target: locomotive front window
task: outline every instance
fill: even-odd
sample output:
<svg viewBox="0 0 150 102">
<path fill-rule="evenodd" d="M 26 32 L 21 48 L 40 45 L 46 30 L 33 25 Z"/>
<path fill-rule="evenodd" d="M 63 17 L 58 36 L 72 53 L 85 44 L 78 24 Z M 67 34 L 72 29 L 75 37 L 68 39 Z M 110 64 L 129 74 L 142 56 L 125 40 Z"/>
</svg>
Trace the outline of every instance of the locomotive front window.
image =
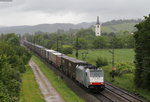
<svg viewBox="0 0 150 102">
<path fill-rule="evenodd" d="M 103 77 L 103 72 L 101 71 L 90 71 L 90 77 Z"/>
<path fill-rule="evenodd" d="M 87 73 L 86 71 L 86 75 L 87 77 Z"/>
</svg>

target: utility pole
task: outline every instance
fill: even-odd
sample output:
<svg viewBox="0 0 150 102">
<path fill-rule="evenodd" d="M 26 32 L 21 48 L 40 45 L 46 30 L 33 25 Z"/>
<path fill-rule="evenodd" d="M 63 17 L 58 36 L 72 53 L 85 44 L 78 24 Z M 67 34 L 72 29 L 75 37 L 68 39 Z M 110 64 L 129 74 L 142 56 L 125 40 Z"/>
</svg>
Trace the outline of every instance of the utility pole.
<svg viewBox="0 0 150 102">
<path fill-rule="evenodd" d="M 108 51 L 112 54 L 112 72 L 111 73 L 112 81 L 114 81 L 115 73 L 116 69 L 115 64 L 115 52 L 114 48 L 115 42 L 114 43 L 115 38 L 114 40 L 115 36 L 115 34 L 112 39 L 112 43 L 111 41 L 112 45 L 112 50 Z"/>
<path fill-rule="evenodd" d="M 82 52 L 82 58 L 85 62 L 86 56 L 87 58 L 88 51 L 86 52 Z"/>
<path fill-rule="evenodd" d="M 36 41 L 35 43 L 36 38 L 35 40 L 35 35 L 33 35 L 33 42 L 34 46 L 33 51 L 35 51 L 34 48 L 35 50 L 35 45 Z"/>
<path fill-rule="evenodd" d="M 34 39 L 34 35 L 32 33 L 31 37 L 31 41 L 33 44 L 34 45 L 35 45 Z M 34 46 L 32 48 L 32 52 L 34 52 Z"/>
<path fill-rule="evenodd" d="M 58 50 L 58 37 L 57 39 L 57 52 Z"/>
<path fill-rule="evenodd" d="M 76 38 L 76 57 L 78 60 L 78 35 Z"/>
<path fill-rule="evenodd" d="M 113 69 L 115 65 L 114 64 L 114 44 L 113 42 L 112 53 L 112 67 Z"/>
<path fill-rule="evenodd" d="M 63 49 L 62 44 L 62 36 L 60 36 L 60 47 L 61 59 L 61 65 L 60 70 L 64 69 L 63 68 L 62 57 L 63 56 L 62 49 Z"/>
<path fill-rule="evenodd" d="M 60 36 L 60 51 L 62 54 L 62 36 Z"/>
</svg>

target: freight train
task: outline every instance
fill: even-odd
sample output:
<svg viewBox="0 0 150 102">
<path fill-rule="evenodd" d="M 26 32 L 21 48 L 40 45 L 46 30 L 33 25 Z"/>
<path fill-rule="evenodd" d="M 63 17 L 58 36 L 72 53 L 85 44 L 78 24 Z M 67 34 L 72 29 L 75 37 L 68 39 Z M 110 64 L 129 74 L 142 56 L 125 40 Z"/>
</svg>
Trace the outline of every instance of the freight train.
<svg viewBox="0 0 150 102">
<path fill-rule="evenodd" d="M 40 56 L 49 63 L 57 68 L 73 80 L 74 80 L 91 91 L 95 92 L 99 92 L 105 89 L 104 78 L 104 74 L 103 70 L 92 65 L 87 63 L 87 62 L 74 58 L 68 56 L 59 52 L 52 50 L 46 48 L 30 42 L 25 40 L 24 43 L 25 46 Z"/>
</svg>

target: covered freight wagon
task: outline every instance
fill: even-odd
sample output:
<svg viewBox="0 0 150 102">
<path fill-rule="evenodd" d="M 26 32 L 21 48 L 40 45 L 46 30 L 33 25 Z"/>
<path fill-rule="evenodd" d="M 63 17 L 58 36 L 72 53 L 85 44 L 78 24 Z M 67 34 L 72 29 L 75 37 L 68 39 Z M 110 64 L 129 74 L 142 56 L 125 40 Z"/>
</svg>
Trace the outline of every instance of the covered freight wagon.
<svg viewBox="0 0 150 102">
<path fill-rule="evenodd" d="M 67 59 L 71 58 L 65 55 L 63 55 L 62 58 L 62 69 L 67 75 L 68 73 L 68 72 L 67 68 L 68 70 L 67 66 L 68 68 L 68 63 Z"/>
<path fill-rule="evenodd" d="M 57 52 L 55 52 L 51 54 L 52 58 L 52 61 L 56 67 L 60 67 L 61 65 L 61 58 L 63 55 L 64 54 Z"/>
<path fill-rule="evenodd" d="M 46 58 L 46 51 L 49 49 L 45 48 L 43 51 L 43 57 Z"/>
<path fill-rule="evenodd" d="M 52 53 L 58 52 L 57 51 L 51 50 L 46 50 L 46 59 L 48 59 L 48 61 L 52 62 Z"/>
<path fill-rule="evenodd" d="M 71 78 L 75 78 L 76 72 L 76 66 L 80 64 L 87 64 L 85 63 L 87 62 L 83 61 L 70 57 L 66 56 L 68 57 L 65 56 L 62 56 L 63 64 L 64 70 L 65 68 L 66 74 L 68 74 Z"/>
</svg>

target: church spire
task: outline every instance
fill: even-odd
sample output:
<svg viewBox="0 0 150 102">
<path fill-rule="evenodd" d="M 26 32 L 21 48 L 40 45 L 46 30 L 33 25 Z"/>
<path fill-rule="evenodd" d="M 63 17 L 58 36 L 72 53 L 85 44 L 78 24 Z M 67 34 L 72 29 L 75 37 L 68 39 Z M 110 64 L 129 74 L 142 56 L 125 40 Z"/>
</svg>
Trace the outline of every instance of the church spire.
<svg viewBox="0 0 150 102">
<path fill-rule="evenodd" d="M 97 16 L 97 23 L 95 24 L 100 24 L 99 21 L 99 16 Z"/>
<path fill-rule="evenodd" d="M 97 36 L 101 36 L 101 26 L 99 20 L 99 16 L 97 16 L 97 21 L 95 27 L 95 35 Z"/>
</svg>

